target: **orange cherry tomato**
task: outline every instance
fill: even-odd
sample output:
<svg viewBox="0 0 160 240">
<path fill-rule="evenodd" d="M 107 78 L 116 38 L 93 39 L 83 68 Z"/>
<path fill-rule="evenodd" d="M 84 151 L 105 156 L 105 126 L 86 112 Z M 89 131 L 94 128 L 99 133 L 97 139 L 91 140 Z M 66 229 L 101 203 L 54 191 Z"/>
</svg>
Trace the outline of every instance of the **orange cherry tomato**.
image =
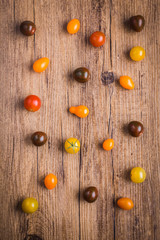
<svg viewBox="0 0 160 240">
<path fill-rule="evenodd" d="M 117 205 L 122 209 L 127 210 L 131 210 L 134 206 L 133 201 L 129 198 L 120 198 L 119 200 L 118 198 Z"/>
<path fill-rule="evenodd" d="M 30 95 L 26 97 L 24 101 L 24 106 L 26 109 L 27 110 L 33 112 L 38 111 L 40 109 L 41 105 L 41 101 L 39 97 L 35 95 Z"/>
<path fill-rule="evenodd" d="M 79 31 L 80 27 L 80 21 L 77 19 L 73 19 L 70 21 L 69 22 L 67 26 L 67 29 L 68 33 L 73 34 L 77 33 Z"/>
<path fill-rule="evenodd" d="M 44 71 L 45 71 L 48 66 L 49 62 L 49 59 L 45 57 L 43 58 L 41 58 L 35 61 L 33 65 L 33 70 L 36 72 L 40 73 Z"/>
<path fill-rule="evenodd" d="M 107 151 L 111 150 L 114 146 L 114 140 L 112 139 L 108 139 L 104 141 L 103 144 L 103 149 Z"/>
<path fill-rule="evenodd" d="M 45 185 L 47 189 L 51 190 L 51 189 L 55 188 L 55 187 L 57 184 L 57 177 L 54 175 L 50 173 L 50 174 L 45 177 L 44 182 Z"/>
<path fill-rule="evenodd" d="M 128 76 L 121 76 L 119 82 L 120 80 L 120 84 L 123 88 L 131 90 L 134 89 L 134 83 L 132 79 Z"/>
<path fill-rule="evenodd" d="M 104 45 L 106 37 L 105 38 L 105 34 L 99 31 L 94 32 L 92 35 L 91 34 L 89 41 L 90 39 L 90 43 L 95 47 L 99 47 L 103 45 Z"/>
<path fill-rule="evenodd" d="M 89 110 L 86 106 L 80 105 L 81 106 L 74 107 L 72 106 L 69 110 L 70 112 L 76 115 L 81 118 L 84 118 L 88 116 L 89 112 Z"/>
</svg>

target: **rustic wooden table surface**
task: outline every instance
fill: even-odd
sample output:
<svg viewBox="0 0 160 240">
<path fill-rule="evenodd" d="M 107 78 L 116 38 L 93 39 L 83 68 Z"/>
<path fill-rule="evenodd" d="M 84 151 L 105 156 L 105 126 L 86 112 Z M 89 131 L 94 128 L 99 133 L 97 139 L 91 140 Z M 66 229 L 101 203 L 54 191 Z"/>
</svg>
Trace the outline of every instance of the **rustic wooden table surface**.
<svg viewBox="0 0 160 240">
<path fill-rule="evenodd" d="M 31 239 L 56 240 L 114 240 L 160 240 L 159 196 L 160 176 L 159 177 L 160 143 L 160 89 L 158 81 L 160 76 L 159 52 L 160 40 L 160 0 L 76 0 L 29 0 L 25 1 L 17 0 L 1 0 L 1 48 L 0 66 L 1 78 L 0 91 L 1 109 L 0 123 L 1 133 L 0 137 L 1 151 L 1 240 L 27 240 Z M 23 106 L 23 99 L 31 93 L 40 96 L 42 103 L 41 109 L 36 113 L 27 112 Z M 143 136 L 139 138 L 133 138 L 124 131 L 124 126 L 132 120 L 142 121 L 145 129 Z M 141 13 L 145 17 L 146 25 L 143 31 L 139 33 L 129 30 L 126 22 L 130 17 Z M 80 84 L 72 79 L 71 74 L 79 66 L 84 66 L 90 69 L 92 79 L 86 84 Z M 30 196 L 37 199 L 39 203 L 39 210 L 31 215 L 24 214 L 20 209 L 20 204 L 23 199 Z M 141 184 L 134 184 L 129 179 L 129 170 L 135 166 L 141 166 L 146 170 L 147 176 L 146 181 Z M 80 153 L 73 155 L 67 154 L 64 149 L 64 141 L 71 136 L 79 139 L 82 147 Z M 106 44 L 101 48 L 95 48 L 90 45 L 88 39 L 91 33 L 98 30 L 103 31 L 106 35 Z M 84 188 L 91 185 L 97 186 L 99 193 L 99 198 L 95 203 L 91 204 L 84 202 L 82 195 Z M 19 24 L 25 20 L 30 20 L 36 23 L 37 29 L 35 36 L 25 37 L 19 31 Z M 129 59 L 128 52 L 132 46 L 143 46 L 146 51 L 146 58 L 141 62 L 134 62 Z M 48 136 L 47 144 L 39 148 L 32 145 L 30 139 L 31 134 L 38 130 L 45 131 Z M 81 104 L 86 105 L 90 110 L 90 115 L 85 119 L 80 119 L 68 112 L 68 107 Z M 47 57 L 51 60 L 47 70 L 41 74 L 33 72 L 32 67 L 33 62 L 40 57 Z M 123 211 L 115 206 L 115 201 L 120 197 L 129 197 L 133 200 L 135 207 L 130 211 Z M 43 187 L 43 177 L 50 172 L 54 173 L 58 179 L 57 187 L 50 192 Z M 116 80 L 122 75 L 128 75 L 132 77 L 135 83 L 134 91 L 128 91 L 120 87 Z M 74 35 L 69 35 L 66 31 L 66 23 L 73 18 L 78 18 L 81 23 L 80 31 Z M 101 146 L 103 140 L 112 137 L 115 142 L 115 148 L 110 152 L 105 152 Z M 101 74 L 108 71 L 114 73 L 115 82 L 102 81 Z"/>
</svg>

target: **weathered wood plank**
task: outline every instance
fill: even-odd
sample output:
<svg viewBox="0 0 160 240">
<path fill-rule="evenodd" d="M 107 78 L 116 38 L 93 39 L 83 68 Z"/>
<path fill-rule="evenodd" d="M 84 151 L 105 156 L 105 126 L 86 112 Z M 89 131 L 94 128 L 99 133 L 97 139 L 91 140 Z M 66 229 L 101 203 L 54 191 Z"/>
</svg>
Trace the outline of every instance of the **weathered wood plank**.
<svg viewBox="0 0 160 240">
<path fill-rule="evenodd" d="M 159 100 L 160 92 L 158 83 L 159 73 L 159 47 L 160 43 L 159 32 L 159 5 L 158 0 L 140 1 L 99 0 L 61 1 L 30 0 L 26 1 L 15 0 L 1 1 L 1 56 L 0 60 L 1 84 L 0 88 L 1 112 L 1 135 L 0 139 L 1 149 L 1 165 L 2 193 L 1 210 L 2 214 L 1 227 L 1 239 L 20 240 L 35 234 L 44 240 L 61 239 L 79 239 L 94 240 L 101 239 L 158 240 L 160 235 L 159 220 L 159 184 L 160 180 L 159 171 L 160 134 L 159 129 L 160 114 Z M 131 120 L 139 120 L 144 123 L 145 131 L 143 137 L 136 139 L 131 137 L 123 131 L 123 127 Z M 124 23 L 131 15 L 142 14 L 146 20 L 146 28 L 140 33 L 132 32 Z M 23 99 L 30 94 L 36 94 L 41 98 L 42 104 L 41 110 L 35 113 L 30 113 L 23 109 Z M 29 215 L 22 213 L 19 207 L 21 200 L 29 195 L 38 199 L 39 209 L 36 213 Z M 131 183 L 128 177 L 129 170 L 135 166 L 143 166 L 147 173 L 147 180 L 142 184 L 138 185 Z M 80 84 L 74 81 L 71 76 L 72 71 L 81 65 L 90 69 L 92 79 L 86 84 Z M 79 139 L 82 147 L 80 153 L 72 156 L 65 152 L 63 146 L 65 140 L 72 136 Z M 99 49 L 93 48 L 89 43 L 88 38 L 93 31 L 102 30 L 107 37 L 105 46 Z M 35 22 L 37 29 L 35 36 L 27 38 L 20 34 L 18 27 L 23 20 L 30 20 Z M 49 139 L 46 145 L 38 149 L 31 144 L 29 135 L 38 130 L 45 131 Z M 83 189 L 90 185 L 95 185 L 99 191 L 99 199 L 93 204 L 88 204 L 83 201 Z M 142 62 L 134 63 L 128 57 L 128 51 L 135 45 L 140 45 L 146 49 L 146 57 Z M 68 113 L 67 109 L 71 106 L 83 104 L 89 107 L 90 113 L 86 119 L 80 119 Z M 48 57 L 50 61 L 50 66 L 43 74 L 34 73 L 31 69 L 32 64 L 38 57 Z M 131 197 L 135 205 L 132 211 L 126 212 L 117 208 L 114 203 L 120 196 Z M 126 91 L 118 85 L 117 80 L 122 75 L 129 75 L 135 80 L 135 91 Z M 58 176 L 58 185 L 53 191 L 47 191 L 43 185 L 43 177 L 51 172 Z M 79 18 L 81 23 L 80 31 L 75 35 L 71 36 L 65 31 L 66 23 L 72 18 Z M 115 146 L 112 152 L 104 152 L 100 144 L 108 137 L 113 137 L 115 141 Z M 101 74 L 107 71 L 114 72 L 115 82 L 106 86 L 101 78 Z"/>
</svg>

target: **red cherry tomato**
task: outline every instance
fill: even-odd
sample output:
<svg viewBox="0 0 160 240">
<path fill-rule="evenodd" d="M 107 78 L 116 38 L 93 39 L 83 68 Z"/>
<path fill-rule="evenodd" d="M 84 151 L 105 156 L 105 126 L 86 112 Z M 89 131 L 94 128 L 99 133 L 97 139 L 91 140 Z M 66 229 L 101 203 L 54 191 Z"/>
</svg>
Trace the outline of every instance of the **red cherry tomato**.
<svg viewBox="0 0 160 240">
<path fill-rule="evenodd" d="M 38 111 L 40 109 L 41 105 L 41 101 L 39 97 L 35 95 L 30 95 L 26 97 L 24 101 L 24 106 L 26 109 L 27 110 L 33 112 Z"/>
<path fill-rule="evenodd" d="M 104 33 L 100 32 L 101 31 L 97 31 L 93 33 L 90 37 L 90 39 L 89 39 L 91 44 L 95 47 L 99 47 L 103 45 L 104 45 L 106 37 L 105 37 Z"/>
</svg>

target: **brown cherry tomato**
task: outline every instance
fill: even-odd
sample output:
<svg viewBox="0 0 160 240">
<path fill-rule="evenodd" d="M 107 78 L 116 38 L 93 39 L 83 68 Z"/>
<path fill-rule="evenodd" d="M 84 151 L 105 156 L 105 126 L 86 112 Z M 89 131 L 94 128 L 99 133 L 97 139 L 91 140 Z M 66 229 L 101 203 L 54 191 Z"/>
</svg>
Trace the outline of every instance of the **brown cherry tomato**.
<svg viewBox="0 0 160 240">
<path fill-rule="evenodd" d="M 134 206 L 133 201 L 129 198 L 120 198 L 119 200 L 118 198 L 117 204 L 121 209 L 126 210 L 131 210 Z"/>
<path fill-rule="evenodd" d="M 47 140 L 47 136 L 46 133 L 38 131 L 38 132 L 33 133 L 31 137 L 32 143 L 36 146 L 41 146 L 45 144 Z"/>
<path fill-rule="evenodd" d="M 144 131 L 144 128 L 142 123 L 138 121 L 133 121 L 131 122 L 130 122 L 128 126 L 128 130 L 131 136 L 132 135 L 134 137 L 138 137 L 142 135 Z"/>
<path fill-rule="evenodd" d="M 92 203 L 95 202 L 98 196 L 98 191 L 96 187 L 92 186 L 90 187 L 89 187 L 86 189 L 85 190 L 83 194 L 84 198 L 88 203 Z"/>
<path fill-rule="evenodd" d="M 20 26 L 20 30 L 23 35 L 30 36 L 34 35 L 35 31 L 36 31 L 36 27 L 34 23 L 30 21 L 26 21 L 22 22 Z"/>
<path fill-rule="evenodd" d="M 39 97 L 35 95 L 30 95 L 26 97 L 24 101 L 24 106 L 26 109 L 27 110 L 33 112 L 38 111 L 40 109 L 41 105 L 41 101 Z"/>
<path fill-rule="evenodd" d="M 103 45 L 104 45 L 106 37 L 105 38 L 105 34 L 99 31 L 94 32 L 92 35 L 91 35 L 89 39 L 91 44 L 95 47 L 99 47 Z"/>
</svg>

